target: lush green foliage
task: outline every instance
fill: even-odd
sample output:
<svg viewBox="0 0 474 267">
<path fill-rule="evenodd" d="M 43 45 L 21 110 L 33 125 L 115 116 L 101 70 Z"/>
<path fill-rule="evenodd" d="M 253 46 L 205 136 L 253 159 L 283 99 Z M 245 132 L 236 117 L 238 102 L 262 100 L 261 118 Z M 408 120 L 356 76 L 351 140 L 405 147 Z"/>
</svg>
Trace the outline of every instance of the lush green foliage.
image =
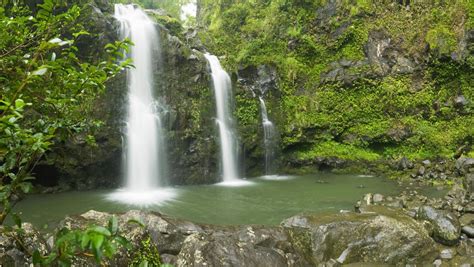
<svg viewBox="0 0 474 267">
<path fill-rule="evenodd" d="M 152 242 L 150 236 L 139 242 L 141 243 L 138 249 L 132 257 L 133 259 L 130 265 L 133 266 L 145 267 L 152 266 L 170 267 L 173 265 L 162 264 L 160 259 L 160 255 L 156 246 Z"/>
<path fill-rule="evenodd" d="M 83 230 L 72 230 L 64 228 L 57 232 L 53 249 L 48 255 L 41 255 L 39 251 L 35 251 L 33 255 L 33 263 L 42 266 L 49 266 L 53 264 L 59 264 L 59 266 L 71 266 L 75 257 L 80 256 L 89 257 L 93 257 L 97 263 L 101 263 L 105 257 L 111 259 L 121 247 L 128 249 L 132 248 L 131 244 L 126 238 L 119 234 L 117 217 L 113 216 L 110 219 L 107 227 L 93 225 Z"/>
<path fill-rule="evenodd" d="M 202 0 L 200 24 L 209 30 L 201 32 L 201 39 L 215 54 L 222 55 L 227 69 L 234 71 L 246 66 L 266 64 L 275 66 L 279 73 L 280 100 L 269 103 L 268 110 L 275 120 L 282 136 L 283 149 L 289 152 L 299 151 L 298 156 L 302 159 L 320 156 L 339 156 L 343 158 L 358 159 L 396 158 L 407 156 L 414 159 L 440 157 L 452 157 L 460 146 L 472 144 L 473 103 L 474 66 L 472 56 L 467 55 L 464 60 L 452 59 L 452 55 L 461 52 L 459 44 L 472 23 L 473 1 L 423 1 L 411 3 L 409 10 L 395 1 L 373 1 L 369 0 L 345 1 L 332 14 L 327 1 L 287 1 L 283 0 L 231 1 L 218 1 Z M 369 38 L 369 33 L 375 31 L 387 33 L 405 57 L 417 60 L 417 71 L 413 74 L 386 75 L 363 64 L 346 69 L 356 79 L 349 82 L 336 82 L 323 80 L 322 75 L 333 69 L 333 64 L 342 60 L 356 62 L 365 60 L 367 55 L 365 48 Z M 253 116 L 254 103 L 247 99 L 238 99 L 239 104 L 237 114 L 240 126 L 244 129 L 253 121 L 249 117 Z M 470 102 L 461 108 L 453 103 L 458 95 L 462 95 Z M 253 112 L 240 112 L 247 109 Z"/>
<path fill-rule="evenodd" d="M 108 59 L 94 64 L 80 60 L 77 56 L 78 48 L 73 44 L 82 37 L 89 34 L 77 20 L 81 13 L 81 7 L 73 6 L 66 11 L 58 10 L 52 0 L 47 0 L 40 6 L 34 17 L 29 10 L 21 5 L 16 5 L 6 10 L 0 7 L 0 87 L 2 91 L 0 98 L 0 195 L 2 211 L 0 215 L 1 224 L 21 194 L 31 191 L 31 171 L 42 156 L 55 142 L 61 142 L 80 132 L 89 133 L 101 125 L 100 121 L 93 120 L 90 115 L 93 110 L 94 100 L 104 91 L 105 82 L 129 65 L 128 60 L 116 65 L 117 57 L 122 57 L 122 51 L 127 48 L 128 42 L 118 42 L 105 47 L 110 54 Z M 89 134 L 86 139 L 91 143 L 95 142 L 93 136 Z"/>
</svg>

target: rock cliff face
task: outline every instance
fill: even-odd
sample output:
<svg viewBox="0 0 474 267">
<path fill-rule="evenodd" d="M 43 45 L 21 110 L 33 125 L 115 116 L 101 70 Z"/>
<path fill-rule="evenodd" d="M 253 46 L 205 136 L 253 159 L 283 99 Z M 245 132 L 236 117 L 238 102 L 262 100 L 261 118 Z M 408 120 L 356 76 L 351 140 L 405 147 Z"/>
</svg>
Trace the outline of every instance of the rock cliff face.
<svg viewBox="0 0 474 267">
<path fill-rule="evenodd" d="M 161 47 L 161 55 L 155 59 L 156 70 L 155 75 L 155 95 L 160 97 L 166 106 L 165 130 L 169 154 L 168 159 L 170 167 L 170 180 L 175 184 L 187 184 L 210 183 L 216 181 L 219 168 L 217 161 L 217 144 L 214 120 L 214 99 L 207 62 L 202 53 L 175 36 L 163 25 L 157 24 L 156 28 L 160 35 Z M 110 187 L 119 187 L 122 179 L 122 147 L 126 116 L 127 86 L 126 73 L 122 73 L 108 84 L 106 94 L 96 101 L 96 119 L 102 120 L 104 124 L 95 134 L 97 146 L 86 145 L 86 136 L 77 135 L 66 143 L 60 144 L 48 154 L 35 171 L 38 182 L 48 186 L 61 185 L 62 189 L 72 188 L 83 189 Z M 86 25 L 91 35 L 84 39 L 78 44 L 80 56 L 92 60 L 103 58 L 105 45 L 118 39 L 118 26 L 111 13 L 113 9 L 111 3 L 95 2 L 88 3 L 82 19 L 87 20 Z M 150 15 L 158 18 L 165 15 L 150 11 Z"/>
<path fill-rule="evenodd" d="M 426 159 L 472 158 L 473 114 L 473 65 L 474 59 L 472 6 L 467 3 L 411 3 L 408 7 L 395 1 L 353 1 L 348 4 L 339 0 L 290 3 L 259 1 L 237 4 L 200 0 L 199 4 L 198 28 L 184 33 L 179 24 L 163 17 L 163 13 L 149 11 L 157 19 L 162 45 L 162 57 L 156 72 L 156 92 L 169 107 L 166 122 L 171 181 L 178 184 L 210 183 L 216 181 L 219 172 L 217 138 L 214 121 L 214 100 L 207 64 L 201 52 L 207 49 L 220 57 L 225 68 L 231 73 L 236 97 L 235 110 L 241 142 L 243 168 L 248 176 L 263 174 L 264 168 L 264 147 L 259 96 L 265 100 L 270 119 L 275 123 L 279 138 L 277 153 L 281 169 L 290 171 L 304 167 L 320 170 L 358 166 L 356 171 L 367 171 L 366 166 L 386 170 L 387 162 L 396 162 L 404 158 L 416 163 Z M 97 101 L 97 117 L 107 123 L 96 133 L 98 147 L 87 147 L 84 136 L 78 136 L 50 153 L 36 171 L 40 181 L 52 184 L 62 183 L 77 188 L 88 188 L 118 186 L 121 178 L 122 146 L 125 112 L 126 82 L 123 75 L 111 83 L 105 96 Z M 84 15 L 92 35 L 80 42 L 81 55 L 93 60 L 101 57 L 103 45 L 117 38 L 111 5 L 105 1 L 93 1 Z M 451 179 L 450 173 L 444 172 L 437 179 Z"/>
<path fill-rule="evenodd" d="M 303 166 L 338 168 L 349 162 L 357 162 L 362 165 L 407 157 L 412 160 L 459 157 L 472 157 L 472 130 L 473 76 L 473 5 L 467 1 L 444 3 L 413 2 L 402 4 L 398 1 L 344 1 L 340 0 L 291 2 L 257 1 L 246 3 L 231 1 L 217 3 L 209 0 L 200 0 L 198 12 L 199 35 L 204 45 L 215 54 L 222 55 L 225 66 L 235 73 L 237 89 L 237 116 L 247 156 L 252 163 L 248 168 L 258 168 L 262 158 L 262 131 L 259 121 L 258 97 L 264 94 L 270 117 L 276 124 L 281 135 L 280 149 L 283 165 L 292 168 Z"/>
</svg>

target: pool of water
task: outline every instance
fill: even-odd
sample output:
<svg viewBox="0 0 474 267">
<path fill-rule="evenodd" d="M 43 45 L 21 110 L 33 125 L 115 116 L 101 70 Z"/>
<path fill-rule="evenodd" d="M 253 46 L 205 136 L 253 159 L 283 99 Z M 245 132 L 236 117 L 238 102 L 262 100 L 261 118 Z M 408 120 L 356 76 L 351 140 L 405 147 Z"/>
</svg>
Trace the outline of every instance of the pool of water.
<svg viewBox="0 0 474 267">
<path fill-rule="evenodd" d="M 52 226 L 67 215 L 80 214 L 92 209 L 100 211 L 115 212 L 126 211 L 132 209 L 142 209 L 151 210 L 200 223 L 219 224 L 257 224 L 276 225 L 286 218 L 302 212 L 320 213 L 329 211 L 352 210 L 356 201 L 369 192 L 387 195 L 396 195 L 403 189 L 394 182 L 384 178 L 359 175 L 339 175 L 327 173 L 314 174 L 316 175 L 298 176 L 267 176 L 252 179 L 247 183 L 234 186 L 225 185 L 179 186 L 166 190 L 171 197 L 165 201 L 145 207 L 125 204 L 110 199 L 116 191 L 97 191 L 73 192 L 45 195 L 30 195 L 15 207 L 15 212 L 21 212 L 22 219 L 32 223 L 39 227 Z"/>
</svg>

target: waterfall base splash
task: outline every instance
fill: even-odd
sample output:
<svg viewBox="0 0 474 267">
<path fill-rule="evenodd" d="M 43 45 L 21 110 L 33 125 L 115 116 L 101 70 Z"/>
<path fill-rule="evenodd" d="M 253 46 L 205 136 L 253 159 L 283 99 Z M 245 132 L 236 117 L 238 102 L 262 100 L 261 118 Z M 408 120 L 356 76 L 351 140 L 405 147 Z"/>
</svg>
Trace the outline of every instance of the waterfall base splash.
<svg viewBox="0 0 474 267">
<path fill-rule="evenodd" d="M 170 188 L 162 188 L 153 190 L 145 191 L 133 191 L 125 189 L 120 189 L 106 196 L 106 199 L 110 201 L 116 202 L 143 207 L 158 205 L 171 200 L 178 196 L 177 190 Z"/>
<path fill-rule="evenodd" d="M 235 179 L 237 180 L 224 181 L 216 184 L 214 184 L 218 186 L 233 187 L 250 186 L 254 184 L 253 182 L 247 180 L 241 179 Z"/>
</svg>

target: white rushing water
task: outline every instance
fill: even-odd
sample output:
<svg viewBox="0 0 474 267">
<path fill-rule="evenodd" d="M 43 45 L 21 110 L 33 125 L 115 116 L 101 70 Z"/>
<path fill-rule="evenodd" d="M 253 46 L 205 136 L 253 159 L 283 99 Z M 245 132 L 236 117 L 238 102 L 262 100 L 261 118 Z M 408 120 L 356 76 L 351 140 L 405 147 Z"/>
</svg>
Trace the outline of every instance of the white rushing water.
<svg viewBox="0 0 474 267">
<path fill-rule="evenodd" d="M 220 142 L 222 170 L 222 178 L 224 183 L 228 183 L 237 182 L 239 177 L 237 167 L 238 149 L 237 138 L 234 129 L 234 120 L 231 111 L 232 95 L 230 78 L 226 71 L 222 68 L 217 57 L 209 54 L 204 54 L 209 63 L 211 68 L 216 103 L 217 117 L 216 121 L 218 125 Z"/>
<path fill-rule="evenodd" d="M 112 199 L 134 204 L 145 204 L 166 199 L 169 192 L 158 190 L 166 184 L 165 178 L 166 158 L 164 136 L 159 112 L 163 110 L 158 101 L 155 101 L 153 93 L 154 85 L 153 72 L 155 68 L 153 62 L 159 52 L 159 38 L 153 21 L 139 8 L 133 5 L 116 4 L 114 17 L 120 22 L 120 33 L 122 38 L 128 38 L 135 44 L 131 47 L 130 56 L 133 61 L 134 68 L 129 69 L 127 73 L 128 87 L 128 115 L 127 120 L 125 158 L 126 164 L 126 179 L 125 188 L 110 197 Z"/>
<path fill-rule="evenodd" d="M 268 174 L 273 174 L 275 168 L 274 164 L 275 154 L 275 128 L 273 123 L 269 120 L 267 111 L 265 103 L 263 97 L 259 97 L 261 109 L 262 119 L 262 124 L 264 132 L 264 138 L 265 160 L 265 174 L 270 175 Z"/>
</svg>

